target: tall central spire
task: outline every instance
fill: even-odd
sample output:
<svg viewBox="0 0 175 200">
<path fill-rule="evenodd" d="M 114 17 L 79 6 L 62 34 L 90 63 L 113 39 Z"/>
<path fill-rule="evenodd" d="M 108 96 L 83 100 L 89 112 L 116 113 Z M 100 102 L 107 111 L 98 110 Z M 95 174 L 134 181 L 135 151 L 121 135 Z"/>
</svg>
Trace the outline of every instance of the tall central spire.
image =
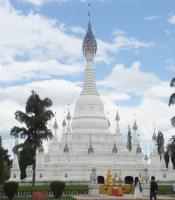
<svg viewBox="0 0 175 200">
<path fill-rule="evenodd" d="M 89 19 L 87 32 L 83 41 L 82 48 L 83 54 L 85 57 L 87 62 L 85 72 L 85 77 L 83 89 L 81 93 L 81 95 L 98 95 L 98 93 L 96 89 L 96 86 L 94 76 L 93 58 L 95 57 L 97 49 L 97 43 L 94 35 L 92 31 L 90 17 L 90 8 L 88 13 Z M 90 7 L 90 1 L 89 3 L 89 9 Z"/>
</svg>

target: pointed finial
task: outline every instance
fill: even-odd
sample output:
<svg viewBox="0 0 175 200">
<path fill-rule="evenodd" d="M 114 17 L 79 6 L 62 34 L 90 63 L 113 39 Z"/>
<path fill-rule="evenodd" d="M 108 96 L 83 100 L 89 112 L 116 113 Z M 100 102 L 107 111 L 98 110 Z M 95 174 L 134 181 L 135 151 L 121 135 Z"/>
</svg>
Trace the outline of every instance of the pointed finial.
<svg viewBox="0 0 175 200">
<path fill-rule="evenodd" d="M 132 130 L 131 129 L 131 127 L 128 123 L 128 131 Z"/>
<path fill-rule="evenodd" d="M 69 148 L 67 142 L 67 133 L 66 136 L 66 142 L 64 147 L 63 152 L 68 153 L 69 152 Z"/>
<path fill-rule="evenodd" d="M 65 116 L 62 123 L 63 128 L 64 126 L 65 128 L 66 124 Z"/>
<path fill-rule="evenodd" d="M 148 155 L 146 154 L 145 153 L 144 159 L 146 162 L 147 164 L 148 159 Z"/>
<path fill-rule="evenodd" d="M 138 141 L 137 150 L 136 148 L 136 153 L 142 153 L 142 150 L 140 146 L 140 143 Z"/>
<path fill-rule="evenodd" d="M 154 130 L 152 138 L 153 141 L 156 141 L 157 139 L 156 133 L 155 130 L 155 123 L 154 121 L 153 126 Z"/>
<path fill-rule="evenodd" d="M 108 128 L 111 126 L 109 118 L 109 112 L 105 113 L 107 114 L 107 118 Z"/>
<path fill-rule="evenodd" d="M 138 127 L 136 121 L 136 119 L 133 126 L 133 130 L 136 131 L 137 131 Z"/>
<path fill-rule="evenodd" d="M 58 126 L 56 118 L 56 111 L 55 114 L 55 121 L 53 125 L 53 128 L 55 131 L 58 130 Z"/>
<path fill-rule="evenodd" d="M 67 120 L 71 120 L 71 117 L 69 109 L 69 103 L 68 105 L 68 113 L 66 118 Z"/>
<path fill-rule="evenodd" d="M 108 117 L 108 127 L 112 126 L 111 125 Z"/>
<path fill-rule="evenodd" d="M 90 18 L 91 14 L 90 13 L 90 9 L 91 5 L 90 0 L 89 0 L 88 7 L 88 13 L 89 21 L 90 23 Z"/>
<path fill-rule="evenodd" d="M 120 117 L 117 109 L 116 119 L 115 117 L 116 122 L 117 121 L 120 121 Z"/>
<path fill-rule="evenodd" d="M 88 14 L 89 20 L 88 25 L 88 29 L 83 42 L 82 46 L 83 54 L 85 57 L 89 59 L 93 59 L 94 55 L 95 56 L 97 49 L 97 43 L 95 39 L 94 35 L 91 28 L 90 15 L 90 5 L 91 7 L 90 0 L 88 4 L 89 9 Z"/>
<path fill-rule="evenodd" d="M 58 125 L 56 120 L 56 118 L 53 126 L 54 130 L 57 130 L 58 129 Z"/>
<path fill-rule="evenodd" d="M 136 151 L 136 153 L 142 153 L 142 150 L 140 144 L 140 140 L 139 142 L 140 138 L 139 140 L 140 135 L 138 133 L 138 143 Z"/>
</svg>

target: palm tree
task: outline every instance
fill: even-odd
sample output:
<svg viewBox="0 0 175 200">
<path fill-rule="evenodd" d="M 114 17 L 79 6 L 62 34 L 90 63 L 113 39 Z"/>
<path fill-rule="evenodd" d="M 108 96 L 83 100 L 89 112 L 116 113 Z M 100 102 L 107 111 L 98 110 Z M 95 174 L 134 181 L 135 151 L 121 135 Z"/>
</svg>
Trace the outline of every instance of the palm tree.
<svg viewBox="0 0 175 200">
<path fill-rule="evenodd" d="M 20 127 L 16 126 L 14 126 L 11 130 L 11 135 L 15 137 L 15 138 L 19 137 L 25 140 L 24 141 L 24 142 L 16 146 L 14 150 L 22 149 L 27 146 L 32 147 L 33 151 L 33 160 L 32 167 L 33 171 L 32 184 L 32 191 L 36 190 L 35 189 L 36 167 L 36 152 L 37 148 L 41 146 L 43 140 L 51 139 L 53 136 L 51 131 L 47 126 L 47 122 L 54 116 L 53 112 L 48 108 L 53 105 L 51 99 L 47 98 L 46 98 L 42 100 L 36 92 L 32 91 L 26 103 L 25 110 L 25 112 L 20 111 L 16 111 L 15 114 L 15 119 L 19 122 L 25 126 Z"/>
<path fill-rule="evenodd" d="M 160 161 L 162 158 L 163 153 L 164 155 L 164 137 L 162 132 L 160 131 L 159 130 L 157 137 L 157 147 L 158 153 L 160 156 Z"/>
<path fill-rule="evenodd" d="M 174 105 L 175 103 L 175 93 L 174 93 L 170 96 L 169 101 L 169 106 Z M 171 81 L 170 85 L 171 87 L 175 87 L 175 76 Z M 171 123 L 174 128 L 175 126 L 175 115 L 173 118 L 172 116 Z"/>
<path fill-rule="evenodd" d="M 171 161 L 173 165 L 173 169 L 175 169 L 175 135 L 174 135 L 170 138 L 169 143 L 167 147 L 169 151 L 171 157 Z"/>
<path fill-rule="evenodd" d="M 175 169 L 175 135 L 173 135 L 170 139 L 170 141 L 167 147 L 167 148 L 169 151 L 171 156 L 171 160 L 173 164 L 173 168 Z M 169 106 L 174 105 L 175 103 L 175 93 L 174 93 L 170 96 L 169 101 Z M 175 117 L 174 115 L 171 119 L 171 123 L 174 128 L 175 128 Z M 171 81 L 170 85 L 171 87 L 175 87 L 175 76 Z"/>
</svg>

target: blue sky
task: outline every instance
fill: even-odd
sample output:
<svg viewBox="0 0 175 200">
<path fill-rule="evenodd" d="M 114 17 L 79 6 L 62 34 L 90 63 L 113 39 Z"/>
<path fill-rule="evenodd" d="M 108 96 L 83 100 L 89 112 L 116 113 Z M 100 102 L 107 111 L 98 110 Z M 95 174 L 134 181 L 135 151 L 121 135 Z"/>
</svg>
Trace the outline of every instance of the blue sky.
<svg viewBox="0 0 175 200">
<path fill-rule="evenodd" d="M 166 21 L 174 15 L 175 3 L 171 0 L 164 1 L 158 0 L 153 1 L 149 0 L 148 1 L 142 0 L 112 0 L 98 1 L 92 1 L 91 11 L 92 13 L 91 21 L 97 37 L 108 42 L 113 42 L 113 33 L 117 28 L 125 32 L 127 36 L 138 38 L 142 41 L 154 43 L 152 48 L 141 49 L 136 52 L 132 50 L 130 51 L 121 51 L 117 54 L 112 55 L 117 62 L 121 62 L 128 66 L 134 60 L 139 59 L 142 63 L 143 70 L 147 70 L 155 72 L 164 80 L 170 79 L 172 77 L 171 73 L 163 69 L 167 64 L 167 60 L 173 60 L 175 56 L 175 49 L 174 45 L 175 41 L 174 36 L 175 33 L 174 26 Z M 15 8 L 20 10 L 26 14 L 30 12 L 38 13 L 44 16 L 55 19 L 67 26 L 80 26 L 86 29 L 87 23 L 87 1 L 72 0 L 61 2 L 54 1 L 51 3 L 48 2 L 41 4 L 38 8 L 37 3 L 32 4 L 28 1 L 13 0 L 15 1 L 11 1 Z M 103 76 L 105 75 L 101 72 Z"/>
<path fill-rule="evenodd" d="M 171 126 L 170 119 L 174 113 L 173 108 L 168 108 L 168 100 L 169 96 L 173 90 L 169 87 L 169 83 L 175 72 L 175 2 L 171 0 L 93 0 L 91 3 L 91 19 L 92 27 L 98 43 L 98 52 L 95 59 L 97 85 L 105 105 L 105 112 L 110 113 L 109 117 L 111 121 L 111 132 L 115 131 L 115 116 L 117 108 L 117 103 L 121 118 L 121 128 L 125 138 L 127 131 L 127 126 L 137 118 L 142 146 L 151 145 L 151 138 L 153 130 L 153 123 L 156 122 L 156 131 L 160 130 L 164 133 L 166 141 L 175 132 Z M 0 98 L 1 96 L 0 112 L 5 114 L 0 117 L 1 122 L 0 129 L 5 145 L 8 147 L 14 143 L 9 134 L 11 128 L 16 122 L 14 119 L 14 112 L 18 109 L 24 109 L 26 99 L 30 95 L 30 91 L 34 89 L 43 97 L 47 96 L 53 99 L 53 108 L 57 113 L 61 138 L 61 122 L 67 109 L 68 103 L 73 114 L 76 100 L 81 90 L 83 80 L 85 61 L 81 51 L 81 44 L 86 32 L 88 20 L 88 1 L 80 0 L 0 0 L 0 22 L 1 26 L 0 39 Z"/>
</svg>

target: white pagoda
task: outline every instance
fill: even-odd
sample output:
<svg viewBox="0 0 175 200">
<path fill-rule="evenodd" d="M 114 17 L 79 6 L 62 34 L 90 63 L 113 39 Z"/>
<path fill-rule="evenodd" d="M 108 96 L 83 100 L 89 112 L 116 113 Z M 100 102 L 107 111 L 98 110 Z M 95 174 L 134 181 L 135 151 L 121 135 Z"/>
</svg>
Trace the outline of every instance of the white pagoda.
<svg viewBox="0 0 175 200">
<path fill-rule="evenodd" d="M 127 177 L 140 177 L 140 179 L 154 175 L 156 179 L 164 181 L 175 180 L 175 174 L 170 162 L 170 168 L 166 170 L 164 160 L 160 161 L 160 156 L 157 151 L 156 142 L 156 134 L 154 133 L 152 138 L 154 143 L 153 151 L 151 157 L 151 162 L 147 163 L 148 157 L 143 154 L 139 143 L 137 122 L 135 120 L 132 130 L 132 149 L 130 152 L 126 147 L 126 142 L 121 131 L 119 126 L 120 118 L 118 110 L 116 114 L 116 128 L 114 133 L 109 132 L 109 122 L 105 115 L 103 102 L 96 88 L 96 82 L 94 76 L 94 71 L 93 60 L 96 54 L 97 48 L 97 44 L 89 21 L 87 32 L 82 45 L 83 51 L 86 61 L 84 85 L 75 106 L 75 110 L 73 119 L 69 111 L 62 124 L 63 128 L 62 137 L 59 142 L 57 135 L 58 126 L 55 118 L 54 128 L 55 132 L 54 137 L 49 146 L 48 152 L 44 154 L 44 149 L 41 147 L 37 152 L 36 177 L 36 182 L 49 182 L 55 180 L 59 180 L 75 182 L 96 182 L 98 176 L 105 176 L 108 170 L 112 170 L 113 176 L 122 178 L 122 180 L 126 180 Z M 19 180 L 19 167 L 15 157 L 13 166 L 11 170 L 11 180 Z M 31 176 L 29 175 L 25 180 L 26 182 L 31 181 Z"/>
</svg>

